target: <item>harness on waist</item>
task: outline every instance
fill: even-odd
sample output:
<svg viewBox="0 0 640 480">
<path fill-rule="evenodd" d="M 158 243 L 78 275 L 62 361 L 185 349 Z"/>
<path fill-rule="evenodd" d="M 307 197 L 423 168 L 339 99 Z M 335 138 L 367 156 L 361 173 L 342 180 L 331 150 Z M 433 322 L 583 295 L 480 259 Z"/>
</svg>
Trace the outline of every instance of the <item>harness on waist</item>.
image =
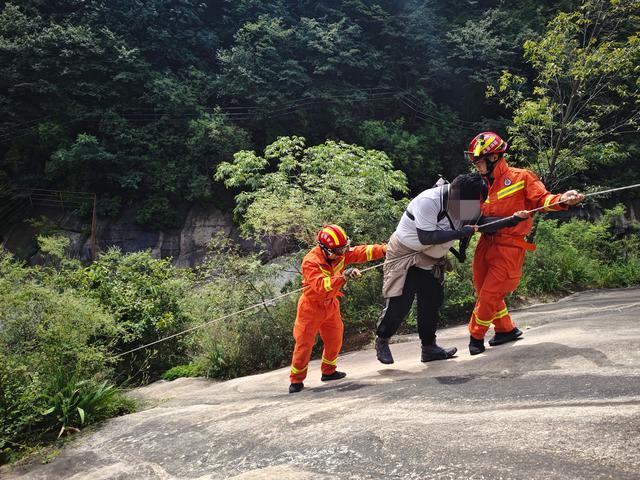
<svg viewBox="0 0 640 480">
<path fill-rule="evenodd" d="M 534 251 L 538 248 L 535 244 L 528 242 L 522 237 L 518 236 L 514 236 L 500 235 L 496 236 L 491 234 L 483 234 L 483 236 L 489 241 L 497 245 L 517 248 L 521 248 L 528 251 Z"/>
</svg>

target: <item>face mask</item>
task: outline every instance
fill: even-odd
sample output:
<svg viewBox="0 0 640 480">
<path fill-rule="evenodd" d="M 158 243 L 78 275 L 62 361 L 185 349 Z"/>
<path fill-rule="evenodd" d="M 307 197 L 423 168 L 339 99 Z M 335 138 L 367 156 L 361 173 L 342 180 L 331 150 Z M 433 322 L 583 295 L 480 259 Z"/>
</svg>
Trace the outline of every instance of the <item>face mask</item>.
<svg viewBox="0 0 640 480">
<path fill-rule="evenodd" d="M 453 186 L 449 187 L 449 192 L 447 210 L 450 216 L 464 222 L 467 221 L 476 221 L 480 216 L 480 207 L 481 203 L 480 199 L 474 200 L 460 199 L 460 192 Z"/>
</svg>

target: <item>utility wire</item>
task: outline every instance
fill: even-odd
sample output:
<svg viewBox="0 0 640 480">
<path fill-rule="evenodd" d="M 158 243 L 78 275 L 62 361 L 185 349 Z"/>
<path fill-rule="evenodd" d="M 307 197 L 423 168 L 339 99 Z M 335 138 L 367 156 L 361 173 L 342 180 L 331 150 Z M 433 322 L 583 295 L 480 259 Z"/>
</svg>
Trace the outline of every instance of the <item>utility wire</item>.
<svg viewBox="0 0 640 480">
<path fill-rule="evenodd" d="M 156 121 L 171 122 L 175 123 L 192 118 L 198 118 L 204 113 L 217 114 L 234 121 L 248 121 L 260 118 L 265 119 L 276 118 L 294 113 L 325 102 L 339 102 L 349 98 L 355 101 L 375 102 L 381 100 L 389 100 L 393 98 L 415 113 L 417 118 L 425 122 L 433 123 L 437 122 L 437 126 L 453 125 L 469 130 L 474 123 L 462 120 L 452 120 L 423 111 L 428 107 L 420 102 L 417 98 L 406 91 L 382 87 L 347 90 L 322 96 L 322 91 L 319 96 L 313 97 L 300 98 L 273 110 L 266 110 L 261 107 L 251 106 L 242 107 L 238 106 L 219 107 L 221 111 L 215 112 L 214 108 L 207 109 L 203 112 L 183 113 L 176 113 L 172 110 L 149 107 L 142 107 L 135 109 L 120 110 L 119 114 L 125 120 L 131 123 Z M 8 143 L 17 138 L 28 136 L 38 123 L 54 118 L 50 115 L 42 118 L 16 124 L 12 128 L 0 130 L 0 144 Z M 80 116 L 64 123 L 87 121 L 96 122 L 100 119 L 93 118 L 87 120 Z M 364 94 L 364 98 L 356 98 L 356 94 Z"/>
</svg>

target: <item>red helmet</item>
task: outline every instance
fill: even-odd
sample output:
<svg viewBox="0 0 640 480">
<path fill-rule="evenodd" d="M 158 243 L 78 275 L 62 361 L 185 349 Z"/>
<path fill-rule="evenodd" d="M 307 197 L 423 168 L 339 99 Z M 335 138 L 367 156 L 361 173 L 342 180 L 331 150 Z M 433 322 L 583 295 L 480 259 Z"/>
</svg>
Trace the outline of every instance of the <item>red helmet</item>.
<svg viewBox="0 0 640 480">
<path fill-rule="evenodd" d="M 317 234 L 317 241 L 321 247 L 331 251 L 335 249 L 346 249 L 350 242 L 344 229 L 338 225 L 332 224 L 323 227 Z"/>
<path fill-rule="evenodd" d="M 500 136 L 493 132 L 482 132 L 474 137 L 471 141 L 468 149 L 465 153 L 465 156 L 469 161 L 474 162 L 486 155 L 493 154 L 501 154 L 506 152 L 508 144 Z"/>
</svg>

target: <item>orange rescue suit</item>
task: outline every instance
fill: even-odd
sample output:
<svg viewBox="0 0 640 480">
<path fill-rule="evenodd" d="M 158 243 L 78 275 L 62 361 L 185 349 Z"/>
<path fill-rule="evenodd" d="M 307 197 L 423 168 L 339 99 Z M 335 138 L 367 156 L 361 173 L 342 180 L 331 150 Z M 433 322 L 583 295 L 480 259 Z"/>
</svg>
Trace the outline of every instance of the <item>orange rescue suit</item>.
<svg viewBox="0 0 640 480">
<path fill-rule="evenodd" d="M 342 345 L 343 327 L 338 297 L 342 296 L 341 287 L 346 283 L 342 274 L 347 264 L 360 263 L 383 258 L 385 249 L 384 245 L 363 245 L 349 248 L 345 254 L 330 262 L 318 245 L 304 257 L 302 264 L 303 292 L 298 302 L 296 318 L 293 331 L 295 342 L 290 377 L 291 383 L 300 383 L 306 378 L 308 365 L 318 331 L 324 344 L 321 369 L 322 374 L 329 375 L 336 371 L 337 359 Z"/>
<path fill-rule="evenodd" d="M 483 339 L 492 322 L 496 332 L 509 332 L 515 328 L 504 301 L 505 296 L 516 289 L 522 274 L 522 267 L 526 250 L 535 250 L 535 245 L 526 242 L 525 237 L 531 230 L 534 219 L 528 218 L 515 226 L 501 229 L 493 234 L 482 234 L 476 248 L 473 260 L 473 278 L 477 299 L 469 324 L 470 334 L 477 339 Z M 494 179 L 489 189 L 488 197 L 481 207 L 482 215 L 489 217 L 505 217 L 513 215 L 517 211 L 545 207 L 543 211 L 555 211 L 567 209 L 562 205 L 549 206 L 559 201 L 561 194 L 550 194 L 544 185 L 534 173 L 528 170 L 510 167 L 504 159 L 500 159 L 496 163 L 492 172 Z"/>
</svg>

